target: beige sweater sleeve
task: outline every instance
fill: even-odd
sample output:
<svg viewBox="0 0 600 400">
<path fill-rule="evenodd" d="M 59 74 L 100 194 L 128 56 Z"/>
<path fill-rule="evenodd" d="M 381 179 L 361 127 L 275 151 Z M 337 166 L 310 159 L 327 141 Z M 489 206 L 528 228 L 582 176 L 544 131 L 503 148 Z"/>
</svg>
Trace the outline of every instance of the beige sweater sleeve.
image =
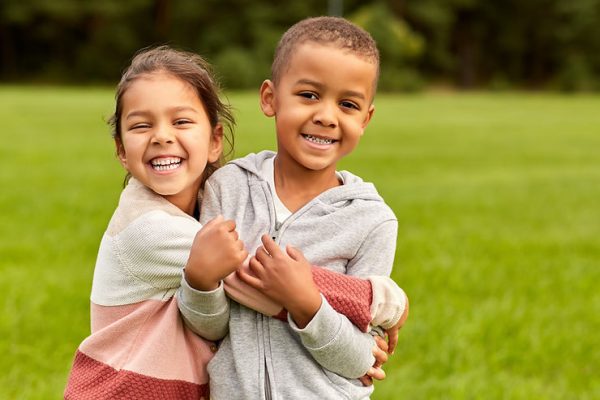
<svg viewBox="0 0 600 400">
<path fill-rule="evenodd" d="M 404 291 L 390 278 L 386 276 L 371 276 L 368 278 L 372 285 L 373 297 L 371 305 L 371 313 L 372 317 L 371 326 L 380 326 L 385 329 L 391 328 L 400 320 L 406 308 L 407 302 L 407 297 Z"/>
</svg>

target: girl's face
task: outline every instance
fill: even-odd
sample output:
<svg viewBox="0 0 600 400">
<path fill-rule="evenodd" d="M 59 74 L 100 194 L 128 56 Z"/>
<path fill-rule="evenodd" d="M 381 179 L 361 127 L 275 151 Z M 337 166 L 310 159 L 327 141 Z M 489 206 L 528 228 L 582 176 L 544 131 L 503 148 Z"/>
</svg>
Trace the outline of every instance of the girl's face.
<svg viewBox="0 0 600 400">
<path fill-rule="evenodd" d="M 122 96 L 122 106 L 120 140 L 117 140 L 117 152 L 121 163 L 129 173 L 143 184 L 189 214 L 193 212 L 200 187 L 202 175 L 207 164 L 214 162 L 219 158 L 222 150 L 222 126 L 211 127 L 205 108 L 193 87 L 175 76 L 165 72 L 157 72 L 141 76 L 134 81 Z"/>
</svg>

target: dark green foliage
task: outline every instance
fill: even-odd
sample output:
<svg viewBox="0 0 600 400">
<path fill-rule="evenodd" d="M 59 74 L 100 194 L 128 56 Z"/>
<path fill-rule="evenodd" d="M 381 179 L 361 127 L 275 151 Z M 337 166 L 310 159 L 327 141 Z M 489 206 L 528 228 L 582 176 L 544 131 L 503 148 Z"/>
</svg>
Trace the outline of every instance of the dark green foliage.
<svg viewBox="0 0 600 400">
<path fill-rule="evenodd" d="M 329 5 L 323 1 L 284 2 L 271 0 L 54 0 L 1 0 L 0 5 L 0 81 L 82 82 L 115 82 L 134 52 L 143 47 L 167 43 L 177 47 L 198 52 L 210 60 L 216 61 L 230 87 L 256 87 L 256 83 L 265 77 L 277 39 L 285 29 L 302 18 L 327 14 Z M 491 87 L 557 88 L 563 90 L 597 90 L 600 86 L 600 0 L 511 0 L 501 1 L 467 0 L 348 0 L 341 2 L 343 15 L 365 25 L 381 46 L 384 65 L 380 88 L 390 90 L 414 90 L 431 81 L 444 81 L 464 88 Z M 227 60 L 243 63 L 234 68 Z"/>
</svg>

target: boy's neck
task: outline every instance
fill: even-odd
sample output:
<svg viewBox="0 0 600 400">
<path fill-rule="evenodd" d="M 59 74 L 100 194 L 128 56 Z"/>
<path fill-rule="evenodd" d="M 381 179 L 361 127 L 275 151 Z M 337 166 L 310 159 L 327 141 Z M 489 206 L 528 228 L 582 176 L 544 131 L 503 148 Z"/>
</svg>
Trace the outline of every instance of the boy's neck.
<svg viewBox="0 0 600 400">
<path fill-rule="evenodd" d="M 340 185 L 334 164 L 325 169 L 316 171 L 307 169 L 296 163 L 288 162 L 284 158 L 277 155 L 274 161 L 274 179 L 277 195 L 281 201 L 291 212 L 295 212 L 316 197 L 327 190 Z"/>
</svg>

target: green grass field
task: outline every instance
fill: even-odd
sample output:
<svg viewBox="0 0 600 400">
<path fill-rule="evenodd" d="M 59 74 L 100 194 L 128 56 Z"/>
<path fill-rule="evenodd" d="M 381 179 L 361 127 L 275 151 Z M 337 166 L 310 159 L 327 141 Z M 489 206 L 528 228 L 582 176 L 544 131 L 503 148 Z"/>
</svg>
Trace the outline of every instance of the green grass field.
<svg viewBox="0 0 600 400">
<path fill-rule="evenodd" d="M 401 335 L 397 353 L 386 366 L 387 380 L 377 384 L 373 399 L 600 399 L 600 289 L 600 97 L 523 94 L 427 94 L 411 96 L 380 95 L 376 100 L 376 114 L 357 150 L 341 166 L 375 183 L 400 220 L 394 277 L 411 297 L 411 316 Z M 112 109 L 112 89 L 0 87 L 0 118 L 2 125 L 0 155 L 8 166 L 0 171 L 0 292 L 0 399 L 59 399 L 75 349 L 88 332 L 89 295 L 97 246 L 118 198 L 124 174 L 115 159 L 108 128 L 103 121 Z M 259 113 L 256 94 L 231 94 L 239 120 L 236 156 L 274 146 L 272 122 Z"/>
</svg>

